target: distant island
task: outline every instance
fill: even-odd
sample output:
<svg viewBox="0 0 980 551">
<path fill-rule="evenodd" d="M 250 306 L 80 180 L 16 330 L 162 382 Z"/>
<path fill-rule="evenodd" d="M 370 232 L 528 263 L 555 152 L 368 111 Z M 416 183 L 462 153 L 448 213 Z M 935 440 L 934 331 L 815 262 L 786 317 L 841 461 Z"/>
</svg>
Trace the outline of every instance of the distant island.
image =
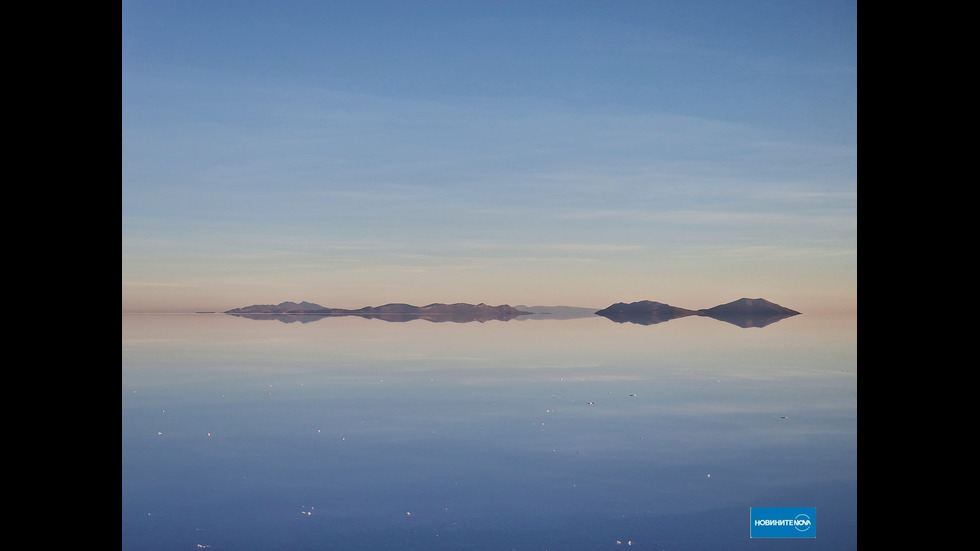
<svg viewBox="0 0 980 551">
<path fill-rule="evenodd" d="M 619 302 L 601 310 L 566 306 L 538 307 L 457 303 L 451 304 L 435 303 L 424 306 L 396 303 L 352 309 L 330 308 L 309 302 L 285 302 L 275 305 L 254 305 L 225 311 L 226 314 L 253 319 L 276 320 L 287 323 L 298 322 L 305 323 L 329 317 L 352 316 L 395 322 L 402 322 L 420 319 L 435 322 L 484 322 L 492 320 L 507 321 L 514 319 L 570 319 L 599 315 L 618 323 L 650 325 L 688 316 L 705 316 L 746 328 L 767 326 L 780 320 L 801 313 L 763 299 L 742 298 L 732 302 L 706 309 L 693 310 L 647 300 L 629 303 Z"/>
<path fill-rule="evenodd" d="M 698 315 L 703 315 L 743 327 L 762 327 L 789 317 L 799 315 L 800 312 L 787 308 L 760 298 L 755 299 L 743 298 L 733 302 L 698 311 Z"/>
<path fill-rule="evenodd" d="M 640 302 L 627 303 L 619 302 L 595 313 L 618 323 L 628 322 L 646 325 L 650 325 L 697 314 L 696 310 L 685 309 L 654 301 L 645 300 Z"/>
<path fill-rule="evenodd" d="M 745 328 L 766 326 L 788 317 L 797 315 L 801 313 L 760 298 L 754 299 L 742 298 L 732 302 L 706 309 L 694 310 L 676 307 L 654 301 L 642 301 L 630 303 L 617 303 L 595 313 L 620 323 L 626 322 L 646 325 L 650 325 L 688 316 L 704 316 L 730 323 Z"/>
<path fill-rule="evenodd" d="M 278 319 L 286 321 L 282 316 L 297 316 L 293 321 L 309 322 L 326 317 L 345 316 L 357 316 L 395 322 L 401 322 L 420 319 L 436 322 L 453 322 L 462 323 L 475 321 L 482 322 L 493 320 L 506 321 L 532 312 L 522 311 L 508 305 L 492 306 L 481 303 L 476 305 L 463 303 L 446 304 L 436 303 L 423 306 L 417 306 L 401 303 L 393 303 L 375 307 L 370 306 L 356 309 L 327 308 L 314 303 L 304 301 L 299 303 L 291 302 L 284 302 L 277 305 L 256 305 L 230 310 L 224 313 L 255 319 Z"/>
</svg>

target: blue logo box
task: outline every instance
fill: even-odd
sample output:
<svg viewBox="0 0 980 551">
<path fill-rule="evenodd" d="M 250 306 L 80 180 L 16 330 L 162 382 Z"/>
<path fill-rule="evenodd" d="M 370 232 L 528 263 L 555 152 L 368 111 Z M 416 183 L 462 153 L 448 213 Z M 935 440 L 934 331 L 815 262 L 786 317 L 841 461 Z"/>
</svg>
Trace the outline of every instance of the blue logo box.
<svg viewBox="0 0 980 551">
<path fill-rule="evenodd" d="M 816 538 L 816 512 L 814 507 L 750 507 L 750 538 Z"/>
</svg>

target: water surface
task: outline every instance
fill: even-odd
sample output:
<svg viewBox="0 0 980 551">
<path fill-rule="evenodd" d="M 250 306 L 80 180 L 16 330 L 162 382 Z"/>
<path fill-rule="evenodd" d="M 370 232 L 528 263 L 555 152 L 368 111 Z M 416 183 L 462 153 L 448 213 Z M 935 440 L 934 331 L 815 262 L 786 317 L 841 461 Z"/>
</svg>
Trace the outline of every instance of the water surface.
<svg viewBox="0 0 980 551">
<path fill-rule="evenodd" d="M 416 320 L 398 323 L 353 317 L 328 318 L 305 324 L 221 315 L 123 315 L 122 410 L 122 546 L 123 550 L 415 549 L 518 550 L 607 549 L 854 549 L 857 529 L 857 391 L 856 332 L 854 316 L 795 316 L 761 328 L 743 328 L 706 317 L 687 317 L 653 325 L 617 323 L 601 317 L 560 320 L 534 319 L 461 323 Z M 816 540 L 750 540 L 749 507 L 817 507 Z"/>
</svg>

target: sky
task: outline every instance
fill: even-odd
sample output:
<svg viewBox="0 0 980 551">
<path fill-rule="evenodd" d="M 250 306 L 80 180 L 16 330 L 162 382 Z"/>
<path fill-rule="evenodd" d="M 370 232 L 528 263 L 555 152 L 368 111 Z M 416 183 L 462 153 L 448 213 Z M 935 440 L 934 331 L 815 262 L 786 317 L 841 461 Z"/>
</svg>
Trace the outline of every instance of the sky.
<svg viewBox="0 0 980 551">
<path fill-rule="evenodd" d="M 302 300 L 349 309 L 398 302 L 422 305 L 437 302 L 605 307 L 613 303 L 652 300 L 686 308 L 707 308 L 743 297 L 764 298 L 802 312 L 857 310 L 857 0 L 691 1 L 426 1 L 122 0 L 122 312 L 195 312 Z"/>
</svg>

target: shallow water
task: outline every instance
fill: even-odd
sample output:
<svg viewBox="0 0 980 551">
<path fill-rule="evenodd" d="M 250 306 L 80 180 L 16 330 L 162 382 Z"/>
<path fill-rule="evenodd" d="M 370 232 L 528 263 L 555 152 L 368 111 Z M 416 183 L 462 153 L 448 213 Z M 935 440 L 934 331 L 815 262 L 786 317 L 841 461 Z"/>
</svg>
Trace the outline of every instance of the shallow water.
<svg viewBox="0 0 980 551">
<path fill-rule="evenodd" d="M 343 316 L 296 324 L 215 314 L 123 315 L 122 372 L 122 549 L 127 550 L 410 549 L 854 549 L 857 544 L 857 392 L 856 319 L 852 316 L 794 316 L 762 328 L 744 328 L 705 317 L 688 317 L 648 326 L 614 322 L 601 317 L 561 320 L 526 319 L 467 323 L 399 322 Z M 750 540 L 749 507 L 816 507 L 816 540 Z"/>
</svg>

